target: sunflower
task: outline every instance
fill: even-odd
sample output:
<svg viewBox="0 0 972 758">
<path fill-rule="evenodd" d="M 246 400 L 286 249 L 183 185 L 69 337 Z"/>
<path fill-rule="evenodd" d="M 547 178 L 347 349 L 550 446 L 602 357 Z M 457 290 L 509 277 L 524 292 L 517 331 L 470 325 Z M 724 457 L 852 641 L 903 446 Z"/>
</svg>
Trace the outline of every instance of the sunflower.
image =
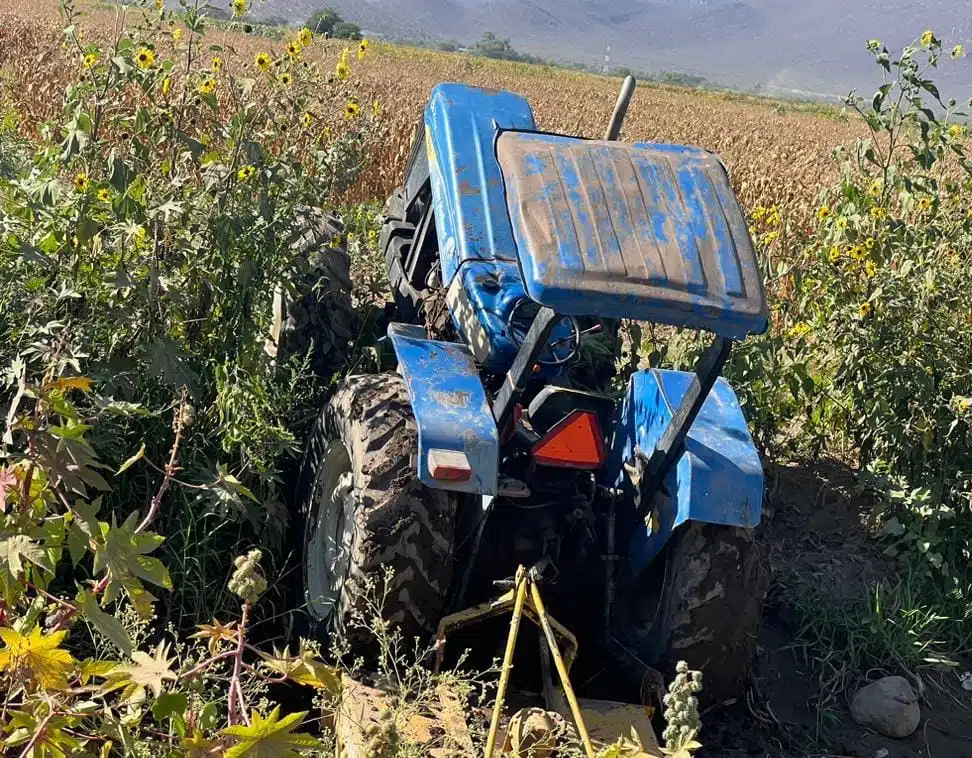
<svg viewBox="0 0 972 758">
<path fill-rule="evenodd" d="M 171 34 L 174 41 L 177 42 L 181 41 L 182 37 L 183 37 L 184 31 L 181 27 L 178 27 L 173 30 Z"/>
<path fill-rule="evenodd" d="M 880 220 L 886 218 L 887 214 L 887 209 L 881 206 L 875 206 L 870 209 L 870 214 L 872 218 L 876 220 Z"/>
<path fill-rule="evenodd" d="M 206 95 L 212 94 L 216 90 L 217 83 L 215 79 L 211 77 L 208 77 L 201 82 L 198 89 L 201 94 Z"/>
<path fill-rule="evenodd" d="M 269 54 L 265 52 L 260 52 L 255 59 L 255 63 L 257 67 L 266 72 L 271 66 L 272 60 Z"/>
<path fill-rule="evenodd" d="M 88 175 L 84 172 L 78 172 L 73 179 L 73 185 L 76 192 L 81 193 L 85 193 L 89 187 L 89 180 Z"/>
<path fill-rule="evenodd" d="M 97 53 L 92 52 L 85 55 L 83 61 L 83 65 L 85 69 L 90 69 L 94 67 L 99 61 L 99 57 Z"/>
<path fill-rule="evenodd" d="M 367 51 L 370 44 L 368 39 L 362 39 L 359 44 L 358 49 L 358 59 L 361 60 L 365 57 Z"/>
<path fill-rule="evenodd" d="M 961 44 L 956 44 L 952 49 L 950 54 L 952 59 L 957 59 L 963 57 L 965 54 L 965 47 Z"/>
<path fill-rule="evenodd" d="M 922 46 L 928 48 L 932 46 L 936 40 L 935 36 L 932 30 L 927 30 L 920 36 L 920 42 Z"/>
<path fill-rule="evenodd" d="M 111 198 L 111 194 L 109 188 L 103 188 L 98 190 L 97 195 L 97 199 L 102 202 L 105 203 L 109 202 Z"/>
<path fill-rule="evenodd" d="M 876 275 L 877 271 L 877 264 L 872 260 L 867 260 L 864 266 L 864 271 L 866 276 L 870 278 Z"/>
<path fill-rule="evenodd" d="M 826 205 L 822 205 L 817 212 L 817 218 L 822 221 L 830 217 L 831 213 L 830 207 Z"/>
<path fill-rule="evenodd" d="M 313 35 L 309 28 L 304 27 L 299 30 L 298 35 L 298 39 L 300 43 L 303 47 L 309 47 L 313 40 Z"/>
<path fill-rule="evenodd" d="M 931 209 L 932 205 L 932 201 L 929 197 L 925 196 L 920 198 L 918 202 L 918 208 L 919 212 L 923 213 L 927 212 Z"/>
<path fill-rule="evenodd" d="M 293 77 L 291 73 L 287 72 L 283 72 L 279 77 L 279 81 L 285 86 L 289 86 L 293 81 Z"/>
<path fill-rule="evenodd" d="M 883 192 L 883 183 L 879 180 L 873 180 L 869 186 L 867 193 L 870 196 L 875 198 L 880 197 Z"/>
<path fill-rule="evenodd" d="M 287 48 L 287 52 L 289 56 L 293 59 L 299 57 L 302 48 L 301 44 L 299 40 L 293 40 L 288 43 Z"/>
<path fill-rule="evenodd" d="M 309 128 L 313 123 L 314 119 L 313 115 L 309 112 L 304 112 L 301 118 L 301 122 L 304 127 Z"/>
<path fill-rule="evenodd" d="M 338 79 L 342 80 L 349 79 L 351 72 L 350 67 L 347 62 L 342 59 L 336 64 L 335 73 Z"/>
<path fill-rule="evenodd" d="M 256 172 L 255 166 L 251 165 L 247 165 L 240 168 L 237 173 L 237 176 L 240 181 L 247 181 L 253 177 Z"/>
<path fill-rule="evenodd" d="M 858 314 L 859 318 L 863 319 L 869 317 L 873 312 L 873 305 L 869 302 L 864 302 L 859 305 L 858 310 Z"/>
<path fill-rule="evenodd" d="M 151 49 L 143 47 L 137 52 L 136 61 L 138 67 L 143 70 L 151 69 L 155 64 L 155 57 L 154 53 Z"/>
<path fill-rule="evenodd" d="M 958 124 L 952 124 L 949 128 L 949 134 L 952 139 L 957 139 L 961 137 L 964 133 L 964 129 L 962 125 Z"/>
<path fill-rule="evenodd" d="M 222 58 L 218 56 L 214 56 L 211 63 L 213 71 L 217 73 L 221 72 L 223 66 L 223 62 Z"/>
<path fill-rule="evenodd" d="M 243 16 L 248 11 L 248 0 L 232 0 L 232 5 L 231 3 L 233 17 L 236 18 Z"/>
<path fill-rule="evenodd" d="M 351 120 L 357 118 L 360 113 L 360 107 L 357 102 L 349 101 L 344 108 L 344 115 L 346 119 Z"/>
<path fill-rule="evenodd" d="M 828 258 L 831 262 L 836 262 L 840 258 L 841 254 L 839 247 L 833 246 L 829 249 Z"/>
<path fill-rule="evenodd" d="M 161 93 L 163 96 L 167 96 L 171 90 L 172 82 L 171 78 L 166 77 L 162 82 L 161 87 Z"/>
<path fill-rule="evenodd" d="M 847 219 L 843 217 L 839 217 L 836 221 L 835 226 L 837 230 L 842 231 L 847 228 L 848 223 Z"/>
</svg>

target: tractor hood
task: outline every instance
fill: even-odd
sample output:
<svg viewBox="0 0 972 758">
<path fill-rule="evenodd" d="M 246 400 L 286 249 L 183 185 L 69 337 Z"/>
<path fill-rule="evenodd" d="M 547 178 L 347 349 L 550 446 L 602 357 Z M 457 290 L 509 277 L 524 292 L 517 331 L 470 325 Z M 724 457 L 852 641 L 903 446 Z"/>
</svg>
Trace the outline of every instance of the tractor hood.
<svg viewBox="0 0 972 758">
<path fill-rule="evenodd" d="M 628 318 L 710 331 L 734 339 L 766 330 L 767 307 L 761 278 L 744 215 L 731 188 L 725 168 L 716 156 L 695 147 L 593 141 L 527 131 L 502 131 L 496 142 L 496 156 L 501 169 L 523 283 L 530 298 L 565 315 Z"/>
</svg>

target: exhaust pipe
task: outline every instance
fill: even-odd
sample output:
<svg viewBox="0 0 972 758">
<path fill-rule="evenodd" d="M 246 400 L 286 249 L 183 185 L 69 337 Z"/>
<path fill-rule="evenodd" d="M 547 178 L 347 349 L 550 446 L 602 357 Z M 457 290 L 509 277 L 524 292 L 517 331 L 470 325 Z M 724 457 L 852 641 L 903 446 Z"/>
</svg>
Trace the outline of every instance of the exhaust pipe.
<svg viewBox="0 0 972 758">
<path fill-rule="evenodd" d="M 636 86 L 636 79 L 629 74 L 625 79 L 623 83 L 607 130 L 604 139 L 610 141 L 617 140 L 620 134 L 623 122 Z"/>
</svg>

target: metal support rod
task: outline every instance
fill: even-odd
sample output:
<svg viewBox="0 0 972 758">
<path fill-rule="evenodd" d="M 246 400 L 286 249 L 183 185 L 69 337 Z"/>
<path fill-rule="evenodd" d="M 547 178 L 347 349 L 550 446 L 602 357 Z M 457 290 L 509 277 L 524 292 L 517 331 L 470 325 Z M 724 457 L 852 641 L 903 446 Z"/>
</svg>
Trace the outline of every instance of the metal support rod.
<svg viewBox="0 0 972 758">
<path fill-rule="evenodd" d="M 661 486 L 665 477 L 681 455 L 684 442 L 688 433 L 728 358 L 733 341 L 718 335 L 698 361 L 691 384 L 648 460 L 644 480 L 645 484 L 641 492 L 638 518 L 643 520 L 649 511 L 655 494 Z"/>
<path fill-rule="evenodd" d="M 527 571 L 520 567 L 517 572 L 515 601 L 500 679 L 490 725 L 485 752 L 485 758 L 492 758 L 503 708 L 506 691 L 508 686 L 513 656 L 529 582 Z"/>
<path fill-rule="evenodd" d="M 548 346 L 549 337 L 559 318 L 553 309 L 543 306 L 537 313 L 517 354 L 502 386 L 496 395 L 492 408 L 501 438 L 512 415 L 514 406 L 525 388 L 527 381 L 531 376 L 538 357 Z"/>
<path fill-rule="evenodd" d="M 594 758 L 595 754 L 579 703 L 571 685 L 567 668 L 562 657 L 552 628 L 549 622 L 539 590 L 535 581 L 529 581 L 531 597 L 552 656 L 580 738 L 588 758 Z M 491 755 L 487 751 L 487 758 Z"/>
<path fill-rule="evenodd" d="M 621 128 L 633 94 L 636 86 L 636 79 L 629 74 L 624 80 L 610 121 L 604 139 L 610 141 L 616 141 L 620 135 Z"/>
</svg>

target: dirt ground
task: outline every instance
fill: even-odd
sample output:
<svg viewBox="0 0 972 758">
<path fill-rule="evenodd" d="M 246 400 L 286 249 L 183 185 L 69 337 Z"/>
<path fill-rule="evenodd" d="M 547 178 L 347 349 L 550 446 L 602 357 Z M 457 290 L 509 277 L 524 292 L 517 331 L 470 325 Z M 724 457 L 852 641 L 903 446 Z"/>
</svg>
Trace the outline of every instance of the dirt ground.
<svg viewBox="0 0 972 758">
<path fill-rule="evenodd" d="M 770 478 L 770 495 L 765 524 L 765 537 L 774 578 L 763 619 L 758 654 L 746 697 L 725 708 L 703 715 L 702 758 L 784 757 L 939 758 L 972 758 L 972 693 L 961 689 L 957 672 L 970 669 L 969 661 L 960 661 L 960 668 L 928 667 L 915 672 L 874 670 L 845 680 L 843 692 L 820 680 L 819 669 L 805 664 L 805 650 L 795 643 L 801 623 L 795 599 L 811 586 L 838 604 L 862 599 L 880 578 L 893 578 L 894 568 L 864 533 L 852 488 L 852 472 L 838 463 L 824 462 L 806 466 L 778 467 Z M 858 726 L 852 721 L 847 704 L 860 684 L 891 674 L 920 677 L 924 688 L 921 723 L 910 739 L 891 740 Z"/>
</svg>

